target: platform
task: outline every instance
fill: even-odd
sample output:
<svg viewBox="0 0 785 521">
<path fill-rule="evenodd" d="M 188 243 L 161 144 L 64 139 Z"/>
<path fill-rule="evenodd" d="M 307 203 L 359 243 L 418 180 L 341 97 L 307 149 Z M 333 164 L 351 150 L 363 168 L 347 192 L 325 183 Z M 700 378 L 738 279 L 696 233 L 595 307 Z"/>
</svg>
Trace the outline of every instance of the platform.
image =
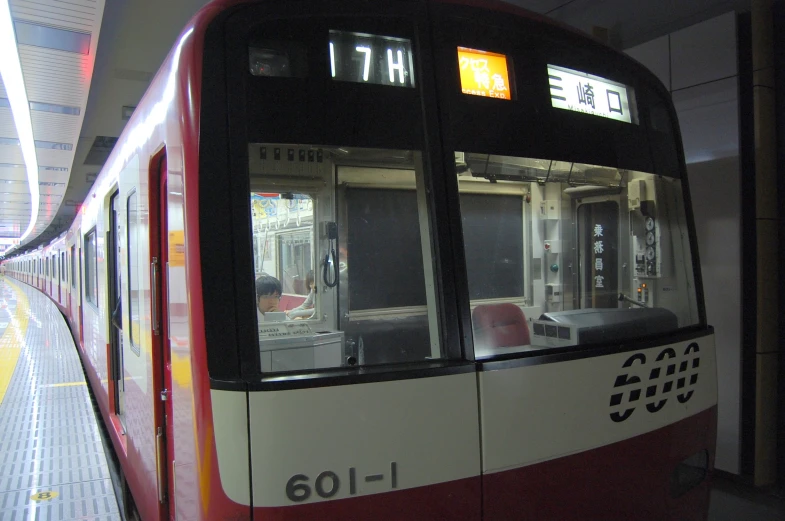
<svg viewBox="0 0 785 521">
<path fill-rule="evenodd" d="M 0 521 L 119 521 L 121 517 L 113 488 L 99 429 L 76 348 L 66 322 L 52 301 L 42 293 L 24 283 L 5 277 L 0 277 Z"/>
</svg>

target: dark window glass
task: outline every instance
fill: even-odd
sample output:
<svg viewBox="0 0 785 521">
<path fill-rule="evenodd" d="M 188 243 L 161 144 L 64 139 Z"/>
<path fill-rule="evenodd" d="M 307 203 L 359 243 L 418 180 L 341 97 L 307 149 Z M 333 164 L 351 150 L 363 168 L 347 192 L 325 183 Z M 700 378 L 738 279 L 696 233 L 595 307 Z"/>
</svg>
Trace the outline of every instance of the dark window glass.
<svg viewBox="0 0 785 521">
<path fill-rule="evenodd" d="M 96 237 L 96 231 L 93 229 L 85 235 L 84 241 L 85 245 L 85 297 L 87 301 L 96 306 L 98 305 L 97 280 L 97 260 Z"/>
</svg>

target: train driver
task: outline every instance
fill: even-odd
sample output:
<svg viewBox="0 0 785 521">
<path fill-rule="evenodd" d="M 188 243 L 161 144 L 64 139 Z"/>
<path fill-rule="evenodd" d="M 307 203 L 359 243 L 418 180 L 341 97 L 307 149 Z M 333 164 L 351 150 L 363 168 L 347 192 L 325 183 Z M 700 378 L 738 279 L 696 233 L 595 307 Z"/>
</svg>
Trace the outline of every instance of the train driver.
<svg viewBox="0 0 785 521">
<path fill-rule="evenodd" d="M 277 312 L 282 293 L 282 287 L 280 281 L 276 278 L 269 275 L 263 274 L 256 281 L 257 315 L 259 323 L 264 322 L 264 314 L 268 312 Z"/>
</svg>

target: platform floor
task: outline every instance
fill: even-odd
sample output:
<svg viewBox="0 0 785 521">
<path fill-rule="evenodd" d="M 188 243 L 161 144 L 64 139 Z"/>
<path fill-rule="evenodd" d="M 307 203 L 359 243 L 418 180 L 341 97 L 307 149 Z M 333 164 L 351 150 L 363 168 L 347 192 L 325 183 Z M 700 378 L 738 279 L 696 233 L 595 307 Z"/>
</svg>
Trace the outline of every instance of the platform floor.
<svg viewBox="0 0 785 521">
<path fill-rule="evenodd" d="M 23 283 L 3 276 L 0 280 L 0 521 L 117 521 L 121 519 L 99 430 L 80 361 L 66 322 L 52 301 L 42 293 Z"/>
<path fill-rule="evenodd" d="M 785 520 L 785 490 L 763 490 L 739 483 L 737 479 L 727 478 L 720 474 L 714 475 L 708 521 L 780 521 Z"/>
</svg>

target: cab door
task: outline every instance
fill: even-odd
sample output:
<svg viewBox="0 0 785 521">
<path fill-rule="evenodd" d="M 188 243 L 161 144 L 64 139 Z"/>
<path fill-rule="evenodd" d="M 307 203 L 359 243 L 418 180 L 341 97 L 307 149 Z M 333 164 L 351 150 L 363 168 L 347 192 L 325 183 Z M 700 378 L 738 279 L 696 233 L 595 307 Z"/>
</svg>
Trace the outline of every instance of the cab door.
<svg viewBox="0 0 785 521">
<path fill-rule="evenodd" d="M 157 468 L 161 518 L 174 521 L 176 517 L 174 462 L 175 447 L 174 442 L 172 377 L 171 372 L 172 366 L 169 324 L 168 293 L 168 236 L 167 221 L 168 217 L 167 166 L 166 150 L 164 149 L 150 160 L 150 236 L 152 320 L 152 355 L 154 379 L 155 416 Z"/>
<path fill-rule="evenodd" d="M 122 251 L 120 238 L 121 226 L 119 192 L 115 192 L 110 198 L 109 229 L 106 234 L 107 254 L 107 266 L 109 306 L 110 356 L 110 383 L 109 388 L 114 411 L 125 431 L 125 402 L 123 350 L 123 340 L 122 271 L 121 267 Z"/>
<path fill-rule="evenodd" d="M 63 291 L 62 284 L 62 280 L 64 267 L 62 261 L 62 257 L 59 251 L 56 254 L 57 263 L 58 267 L 57 272 L 57 281 L 56 279 L 57 286 L 57 303 L 62 305 L 62 295 Z"/>
</svg>

